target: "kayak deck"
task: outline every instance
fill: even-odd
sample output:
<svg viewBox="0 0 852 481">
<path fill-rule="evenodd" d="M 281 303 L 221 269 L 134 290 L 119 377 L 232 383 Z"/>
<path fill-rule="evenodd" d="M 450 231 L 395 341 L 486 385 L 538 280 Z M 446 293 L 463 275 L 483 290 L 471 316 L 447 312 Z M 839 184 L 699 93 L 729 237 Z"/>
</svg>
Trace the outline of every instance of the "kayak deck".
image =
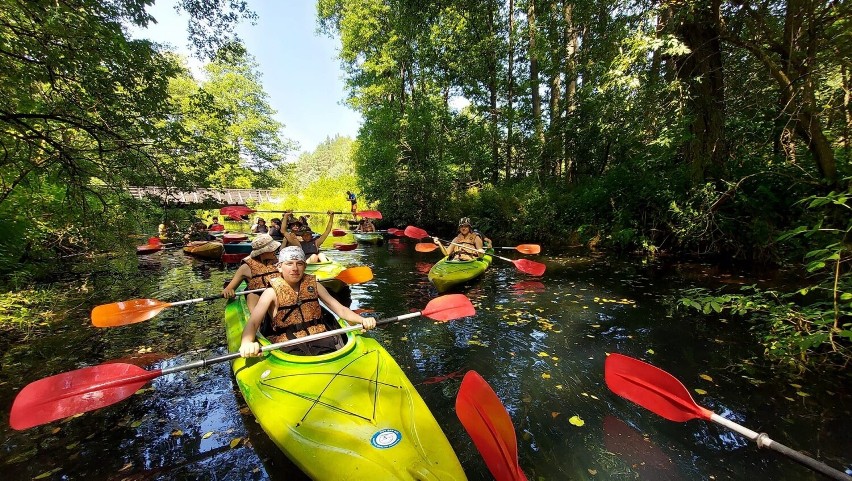
<svg viewBox="0 0 852 481">
<path fill-rule="evenodd" d="M 274 351 L 260 358 L 236 359 L 232 366 L 239 387 L 259 423 L 279 448 L 310 477 L 317 480 L 372 479 L 390 480 L 394 479 L 459 480 L 465 477 L 457 458 L 444 434 L 420 396 L 395 361 L 375 340 L 351 332 L 338 338 L 343 347 L 335 352 L 317 356 L 300 356 Z M 238 350 L 247 311 L 243 298 L 228 303 L 225 316 L 230 351 Z M 269 343 L 259 335 L 261 344 Z"/>
<path fill-rule="evenodd" d="M 449 260 L 446 256 L 432 266 L 428 274 L 428 278 L 435 286 L 439 293 L 444 292 L 455 286 L 471 280 L 483 274 L 490 265 L 492 261 L 492 255 L 486 254 L 482 258 L 466 261 Z"/>
</svg>

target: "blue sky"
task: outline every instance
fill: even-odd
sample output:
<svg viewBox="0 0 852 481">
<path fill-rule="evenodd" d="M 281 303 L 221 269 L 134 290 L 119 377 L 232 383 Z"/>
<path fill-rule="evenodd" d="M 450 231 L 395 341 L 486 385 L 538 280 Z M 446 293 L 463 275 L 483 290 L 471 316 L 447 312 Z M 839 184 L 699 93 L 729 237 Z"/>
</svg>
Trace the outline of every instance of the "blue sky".
<svg viewBox="0 0 852 481">
<path fill-rule="evenodd" d="M 250 0 L 249 7 L 259 15 L 256 24 L 242 23 L 238 28 L 238 33 L 257 62 L 263 86 L 269 97 L 269 103 L 276 112 L 275 118 L 285 126 L 283 135 L 299 143 L 302 151 L 312 151 L 325 139 L 338 134 L 355 138 L 361 121 L 360 115 L 341 104 L 345 97 L 342 73 L 337 56 L 340 41 L 317 33 L 315 2 L 308 0 Z M 186 33 L 186 19 L 177 15 L 170 0 L 159 0 L 149 11 L 159 22 L 145 30 L 133 31 L 133 36 L 148 38 L 157 42 L 171 44 L 175 50 L 188 56 Z"/>
</svg>

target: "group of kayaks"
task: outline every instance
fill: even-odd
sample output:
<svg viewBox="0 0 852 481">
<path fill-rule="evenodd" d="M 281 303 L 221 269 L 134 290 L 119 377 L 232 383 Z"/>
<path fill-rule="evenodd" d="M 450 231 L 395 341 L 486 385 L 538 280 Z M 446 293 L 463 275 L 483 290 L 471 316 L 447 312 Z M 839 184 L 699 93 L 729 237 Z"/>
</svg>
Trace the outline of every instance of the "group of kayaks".
<svg viewBox="0 0 852 481">
<path fill-rule="evenodd" d="M 295 355 L 276 349 L 259 358 L 238 358 L 231 363 L 237 384 L 256 419 L 272 440 L 301 470 L 313 479 L 330 480 L 365 479 L 388 480 L 461 480 L 466 478 L 455 452 L 429 409 L 398 364 L 378 342 L 355 331 L 337 335 L 338 351 L 318 356 Z M 493 251 L 489 250 L 483 257 L 466 261 L 441 259 L 429 270 L 428 279 L 442 292 L 482 275 L 491 264 Z M 223 256 L 244 257 L 252 251 L 249 239 L 230 236 L 219 241 L 192 242 L 183 248 L 186 253 L 210 259 Z M 229 350 L 238 351 L 249 313 L 244 296 L 238 296 L 227 304 L 224 317 Z M 333 294 L 347 285 L 334 278 L 346 269 L 341 263 L 333 261 L 307 264 L 306 273 L 316 276 Z M 353 232 L 355 239 L 363 244 L 381 244 L 385 238 L 382 232 Z M 328 330 L 349 326 L 344 321 L 329 319 Z M 270 342 L 258 333 L 259 342 L 264 346 Z"/>
</svg>

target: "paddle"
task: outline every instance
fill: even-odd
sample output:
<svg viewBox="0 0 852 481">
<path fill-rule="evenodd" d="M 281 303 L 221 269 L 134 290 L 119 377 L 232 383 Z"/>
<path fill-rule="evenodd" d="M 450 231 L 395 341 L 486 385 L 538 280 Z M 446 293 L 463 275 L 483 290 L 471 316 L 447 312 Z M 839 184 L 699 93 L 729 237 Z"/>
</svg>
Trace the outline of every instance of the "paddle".
<svg viewBox="0 0 852 481">
<path fill-rule="evenodd" d="M 96 306 L 91 313 L 92 324 L 97 327 L 112 327 L 128 325 L 149 320 L 166 308 L 180 305 L 214 301 L 223 298 L 221 294 L 207 297 L 174 302 L 165 302 L 154 299 L 137 299 Z M 369 281 L 374 277 L 370 268 L 366 266 L 358 266 L 343 270 L 335 278 L 347 284 L 357 284 Z M 235 295 L 244 295 L 262 292 L 265 288 L 260 289 L 237 291 Z"/>
<path fill-rule="evenodd" d="M 527 480 L 518 463 L 517 445 L 515 433 L 511 419 L 497 395 L 482 377 L 476 371 L 468 371 L 464 377 L 456 399 L 456 414 L 484 459 L 489 470 L 496 481 L 506 481 Z"/>
<path fill-rule="evenodd" d="M 16 397 L 11 408 L 10 423 L 13 429 L 21 430 L 48 423 L 63 418 L 108 406 L 131 396 L 149 381 L 161 376 L 240 358 L 239 352 L 225 355 L 162 369 L 146 370 L 131 364 L 117 363 L 102 364 L 55 375 L 32 382 L 23 388 Z M 421 311 L 378 320 L 377 325 L 423 316 L 442 322 L 474 315 L 475 311 L 469 299 L 459 293 L 435 298 Z M 360 324 L 264 346 L 260 350 L 265 352 L 363 329 Z"/>
<path fill-rule="evenodd" d="M 547 268 L 544 264 L 524 259 L 518 259 L 514 260 L 494 254 L 490 254 L 491 256 L 514 264 L 517 269 L 528 274 L 535 276 L 542 276 Z M 426 237 L 430 237 L 426 231 L 413 226 L 407 226 L 404 232 L 406 236 L 417 239 L 421 239 Z M 454 245 L 470 251 L 484 253 L 484 250 L 477 250 L 454 242 L 438 239 L 439 241 Z M 429 252 L 435 249 L 427 247 L 429 243 L 418 243 L 414 248 L 419 252 Z"/>
<path fill-rule="evenodd" d="M 524 254 L 538 254 L 542 251 L 540 245 L 534 244 L 521 244 L 516 246 L 500 247 L 493 247 L 494 249 L 515 250 Z"/>
<path fill-rule="evenodd" d="M 682 422 L 698 418 L 715 422 L 756 442 L 759 447 L 767 447 L 783 454 L 797 462 L 815 471 L 837 480 L 852 481 L 851 477 L 823 463 L 770 439 L 767 434 L 755 432 L 698 405 L 692 398 L 686 387 L 672 375 L 656 367 L 639 360 L 624 355 L 613 353 L 608 356 L 605 362 L 605 380 L 608 387 L 615 393 L 671 421 Z"/>
<path fill-rule="evenodd" d="M 347 231 L 340 229 L 333 229 L 332 232 L 332 236 L 337 237 L 341 237 L 346 235 L 347 233 Z"/>
</svg>

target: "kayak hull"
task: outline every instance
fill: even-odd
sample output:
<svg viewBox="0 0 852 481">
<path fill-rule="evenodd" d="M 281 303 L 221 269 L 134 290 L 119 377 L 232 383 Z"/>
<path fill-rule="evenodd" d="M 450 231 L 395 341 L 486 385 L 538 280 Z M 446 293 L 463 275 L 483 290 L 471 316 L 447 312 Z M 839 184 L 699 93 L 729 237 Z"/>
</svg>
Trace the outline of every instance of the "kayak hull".
<svg viewBox="0 0 852 481">
<path fill-rule="evenodd" d="M 357 242 L 367 244 L 380 244 L 384 241 L 384 237 L 382 233 L 374 232 L 353 232 L 353 235 Z"/>
<path fill-rule="evenodd" d="M 326 262 L 308 263 L 306 266 L 305 273 L 316 276 L 318 281 L 322 281 L 334 278 L 346 268 L 343 265 L 333 260 Z"/>
<path fill-rule="evenodd" d="M 301 469 L 314 480 L 394 480 L 398 479 L 463 480 L 465 476 L 457 458 L 444 434 L 422 399 L 395 361 L 375 340 L 351 332 L 338 338 L 343 347 L 335 352 L 318 356 L 299 356 L 273 351 L 260 358 L 236 359 L 232 366 L 238 386 L 259 423 L 276 445 Z M 247 313 L 244 298 L 228 303 L 225 314 L 229 350 L 238 350 Z M 269 343 L 260 335 L 261 344 Z"/>
<path fill-rule="evenodd" d="M 234 254 L 241 253 L 246 254 L 251 253 L 252 249 L 252 244 L 249 242 L 239 242 L 233 243 L 224 243 L 224 252 L 230 254 Z"/>
<path fill-rule="evenodd" d="M 193 241 L 183 248 L 184 253 L 208 259 L 212 259 L 219 260 L 223 252 L 223 245 L 221 242 L 211 241 Z"/>
<path fill-rule="evenodd" d="M 468 261 L 462 261 L 450 260 L 445 257 L 432 266 L 428 274 L 428 278 L 435 286 L 439 293 L 447 291 L 456 286 L 474 279 L 483 274 L 490 265 L 492 260 L 492 255 L 485 254 L 482 258 Z"/>
</svg>

